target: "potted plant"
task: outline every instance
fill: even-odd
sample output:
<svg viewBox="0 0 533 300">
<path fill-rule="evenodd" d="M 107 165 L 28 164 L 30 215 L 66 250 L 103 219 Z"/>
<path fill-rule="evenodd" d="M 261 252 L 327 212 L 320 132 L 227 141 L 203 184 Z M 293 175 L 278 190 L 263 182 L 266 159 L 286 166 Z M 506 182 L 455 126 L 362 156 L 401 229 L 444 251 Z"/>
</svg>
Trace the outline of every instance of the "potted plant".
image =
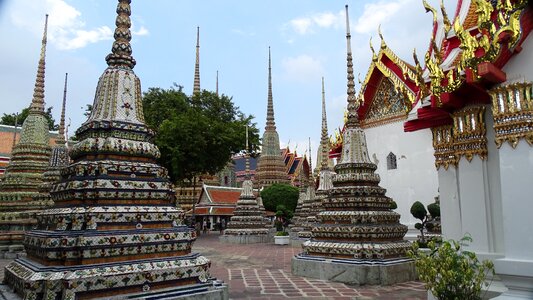
<svg viewBox="0 0 533 300">
<path fill-rule="evenodd" d="M 288 245 L 290 241 L 289 233 L 285 231 L 278 231 L 274 237 L 275 243 L 277 245 Z"/>
<path fill-rule="evenodd" d="M 419 251 L 417 243 L 413 244 L 413 250 L 409 251 L 408 256 L 414 259 L 419 279 L 425 283 L 428 290 L 435 298 L 440 300 L 449 299 L 474 300 L 482 299 L 481 294 L 482 285 L 489 287 L 490 283 L 485 283 L 485 279 L 489 273 L 495 275 L 494 266 L 491 261 L 485 260 L 480 262 L 477 258 L 475 253 L 463 249 L 472 241 L 470 236 L 466 235 L 459 241 L 451 240 L 443 241 L 438 249 L 434 241 L 428 242 L 430 252 Z"/>
</svg>

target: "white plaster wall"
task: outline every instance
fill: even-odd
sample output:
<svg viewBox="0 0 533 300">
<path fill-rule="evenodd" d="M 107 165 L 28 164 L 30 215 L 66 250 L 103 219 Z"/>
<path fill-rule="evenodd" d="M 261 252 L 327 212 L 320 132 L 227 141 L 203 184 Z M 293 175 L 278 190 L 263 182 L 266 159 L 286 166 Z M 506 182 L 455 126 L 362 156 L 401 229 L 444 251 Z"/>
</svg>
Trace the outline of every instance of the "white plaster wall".
<svg viewBox="0 0 533 300">
<path fill-rule="evenodd" d="M 507 64 L 503 67 L 503 71 L 507 74 L 507 80 L 510 81 L 520 80 L 533 81 L 533 70 L 532 66 L 533 58 L 533 37 L 531 36 L 532 32 L 530 35 L 522 45 L 522 51 L 511 58 Z"/>
<path fill-rule="evenodd" d="M 443 167 L 439 168 L 438 173 L 440 192 L 441 221 L 442 233 L 445 239 L 453 239 L 458 240 L 463 236 L 461 208 L 461 197 L 459 190 L 458 170 L 454 166 L 450 166 L 447 170 Z"/>
<path fill-rule="evenodd" d="M 533 260 L 533 230 L 532 203 L 533 197 L 531 193 L 531 187 L 533 183 L 533 147 L 530 146 L 522 139 L 514 150 L 508 143 L 503 144 L 500 149 L 500 156 L 502 195 L 503 212 L 504 216 L 505 252 L 506 257 L 511 257 L 517 259 L 526 259 Z"/>
<path fill-rule="evenodd" d="M 398 205 L 396 212 L 401 213 L 401 223 L 407 225 L 412 229 L 417 221 L 410 213 L 410 207 L 415 201 L 419 201 L 426 205 L 434 202 L 434 197 L 438 195 L 438 179 L 434 161 L 431 130 L 427 129 L 411 132 L 403 132 L 403 122 L 396 122 L 372 128 L 365 129 L 365 131 L 370 158 L 375 164 L 377 159 L 377 172 L 381 178 L 381 186 L 387 189 L 387 196 L 391 197 Z M 397 169 L 387 171 L 387 163 L 386 158 L 390 152 L 395 153 L 397 160 Z"/>
</svg>

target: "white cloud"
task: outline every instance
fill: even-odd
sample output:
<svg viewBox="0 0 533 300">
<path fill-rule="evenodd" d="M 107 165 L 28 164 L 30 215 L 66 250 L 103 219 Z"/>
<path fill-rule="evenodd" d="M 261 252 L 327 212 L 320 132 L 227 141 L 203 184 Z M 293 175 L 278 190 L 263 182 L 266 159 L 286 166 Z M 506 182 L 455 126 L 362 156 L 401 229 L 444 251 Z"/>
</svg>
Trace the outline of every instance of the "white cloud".
<svg viewBox="0 0 533 300">
<path fill-rule="evenodd" d="M 282 66 L 284 71 L 284 77 L 289 80 L 297 82 L 305 82 L 314 81 L 318 78 L 324 73 L 324 69 L 320 61 L 308 55 L 304 54 L 296 57 L 283 58 L 282 62 Z"/>
<path fill-rule="evenodd" d="M 374 3 L 365 4 L 363 13 L 358 19 L 356 23 L 354 28 L 356 32 L 361 33 L 375 33 L 379 25 L 388 21 L 392 16 L 396 14 L 401 7 L 406 5 L 411 0 L 397 0 L 395 1 L 381 1 Z"/>
<path fill-rule="evenodd" d="M 132 35 L 139 36 L 145 36 L 149 34 L 149 33 L 148 29 L 143 26 L 141 26 L 141 28 L 137 31 L 134 30 L 132 26 Z"/>
<path fill-rule="evenodd" d="M 87 28 L 86 23 L 83 21 L 81 12 L 63 0 L 47 0 L 43 1 L 23 0 L 18 0 L 15 4 L 11 18 L 14 25 L 20 27 L 25 28 L 37 34 L 42 34 L 43 25 L 41 20 L 45 13 L 49 13 L 48 37 L 51 43 L 61 50 L 70 50 L 82 48 L 90 44 L 99 42 L 105 40 L 111 40 L 113 37 L 113 29 L 107 26 L 103 26 L 92 28 Z M 132 31 L 133 35 L 143 36 L 150 33 L 143 25 L 138 31 Z"/>
<path fill-rule="evenodd" d="M 321 28 L 337 28 L 343 24 L 345 17 L 344 11 L 339 11 L 338 13 L 326 12 L 317 13 L 309 15 L 304 17 L 300 17 L 290 20 L 288 24 L 297 34 L 303 35 L 313 33 L 316 27 Z"/>
<path fill-rule="evenodd" d="M 298 18 L 290 21 L 290 23 L 293 29 L 298 33 L 303 35 L 310 32 L 310 28 L 312 24 L 312 20 L 309 18 Z"/>
<path fill-rule="evenodd" d="M 320 13 L 313 16 L 312 17 L 313 21 L 320 27 L 325 28 L 333 27 L 337 27 L 342 24 L 345 17 L 344 13 L 345 12 L 341 11 L 339 13 L 335 14 L 334 14 L 330 12 Z"/>
</svg>

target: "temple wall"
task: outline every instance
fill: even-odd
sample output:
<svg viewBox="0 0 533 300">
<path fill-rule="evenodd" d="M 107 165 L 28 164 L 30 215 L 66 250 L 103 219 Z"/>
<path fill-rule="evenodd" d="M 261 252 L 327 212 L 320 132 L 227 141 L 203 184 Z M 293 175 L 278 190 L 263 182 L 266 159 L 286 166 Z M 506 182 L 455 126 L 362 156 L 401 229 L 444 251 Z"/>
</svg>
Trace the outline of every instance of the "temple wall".
<svg viewBox="0 0 533 300">
<path fill-rule="evenodd" d="M 522 138 L 514 148 L 505 141 L 498 150 L 499 158 L 499 168 L 501 184 L 501 193 L 504 245 L 504 257 L 494 261 L 496 272 L 502 279 L 509 291 L 503 294 L 499 299 L 532 298 L 533 294 L 533 250 L 533 222 L 531 216 L 531 189 L 533 174 L 533 147 Z M 533 38 L 529 37 L 522 45 L 522 51 L 510 60 L 503 69 L 506 73 L 508 82 L 521 81 L 533 81 L 533 69 L 531 65 L 533 58 Z"/>
<path fill-rule="evenodd" d="M 377 173 L 381 176 L 381 186 L 387 189 L 387 196 L 391 197 L 398 205 L 397 212 L 401 214 L 401 223 L 407 225 L 412 229 L 417 221 L 410 213 L 410 207 L 415 201 L 419 201 L 426 205 L 434 202 L 434 197 L 438 196 L 438 183 L 437 172 L 435 168 L 432 143 L 432 135 L 429 129 L 406 133 L 403 130 L 403 121 L 365 129 L 369 154 L 372 161 L 378 165 Z M 391 151 L 397 158 L 397 169 L 387 170 L 387 157 Z"/>
<path fill-rule="evenodd" d="M 533 68 L 531 68 L 531 62 L 533 62 L 533 39 L 531 36 L 526 39 L 522 45 L 522 51 L 517 55 L 510 59 L 510 61 L 503 67 L 503 71 L 507 74 L 507 80 L 512 81 L 517 79 L 531 81 L 533 80 Z"/>
</svg>

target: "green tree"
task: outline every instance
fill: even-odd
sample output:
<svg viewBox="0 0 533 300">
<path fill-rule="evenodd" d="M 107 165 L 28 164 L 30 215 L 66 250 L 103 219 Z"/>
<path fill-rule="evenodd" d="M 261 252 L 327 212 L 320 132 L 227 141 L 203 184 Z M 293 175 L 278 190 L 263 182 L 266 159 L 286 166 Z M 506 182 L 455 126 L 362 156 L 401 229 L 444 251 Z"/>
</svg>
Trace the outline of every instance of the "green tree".
<svg viewBox="0 0 533 300">
<path fill-rule="evenodd" d="M 29 108 L 24 108 L 20 113 L 16 114 L 17 113 L 8 114 L 4 113 L 0 120 L 0 124 L 15 126 L 15 125 L 20 127 L 29 114 Z M 48 107 L 45 111 L 45 117 L 47 117 L 49 130 L 58 130 L 59 125 L 55 123 L 55 120 L 52 115 L 52 111 L 53 107 Z"/>
<path fill-rule="evenodd" d="M 189 181 L 200 174 L 208 173 L 213 174 L 223 169 L 233 154 L 242 151 L 245 147 L 245 126 L 248 124 L 252 150 L 257 151 L 259 143 L 259 132 L 252 120 L 253 116 L 244 115 L 232 102 L 230 98 L 224 95 L 219 96 L 212 92 L 204 91 L 189 98 L 183 91 L 181 86 L 175 85 L 169 89 L 151 88 L 143 95 L 143 108 L 146 123 L 156 132 L 155 142 L 161 152 L 160 163 L 168 169 L 171 179 L 178 182 Z"/>
<path fill-rule="evenodd" d="M 286 184 L 274 184 L 262 190 L 261 195 L 265 209 L 269 211 L 278 211 L 279 207 L 281 212 L 282 210 L 286 217 L 290 217 L 290 214 L 294 213 L 297 203 L 299 195 L 299 191 L 296 187 Z M 289 216 L 286 212 L 290 212 Z"/>
</svg>

